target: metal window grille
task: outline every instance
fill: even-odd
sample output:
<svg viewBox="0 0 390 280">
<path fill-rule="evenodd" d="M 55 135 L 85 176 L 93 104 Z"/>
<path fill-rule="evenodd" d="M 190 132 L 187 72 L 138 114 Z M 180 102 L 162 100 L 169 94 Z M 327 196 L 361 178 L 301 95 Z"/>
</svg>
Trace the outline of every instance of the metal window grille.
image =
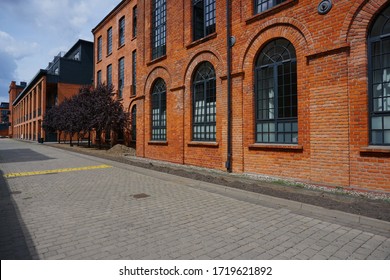
<svg viewBox="0 0 390 280">
<path fill-rule="evenodd" d="M 112 66 L 111 64 L 107 66 L 107 71 L 106 75 L 107 85 L 111 85 L 112 83 Z"/>
<path fill-rule="evenodd" d="M 155 59 L 165 55 L 166 53 L 166 0 L 153 0 L 152 27 L 152 59 Z"/>
<path fill-rule="evenodd" d="M 138 14 L 137 10 L 137 6 L 134 6 L 133 11 L 133 26 L 132 30 L 133 34 L 132 33 L 133 37 L 135 37 L 137 36 L 137 12 Z"/>
<path fill-rule="evenodd" d="M 137 53 L 135 49 L 132 53 L 132 85 L 133 90 L 132 91 L 132 95 L 136 95 L 136 71 L 137 57 Z"/>
<path fill-rule="evenodd" d="M 286 1 L 287 0 L 254 0 L 254 8 L 255 14 L 257 14 L 265 11 L 279 4 Z"/>
<path fill-rule="evenodd" d="M 208 62 L 203 62 L 197 69 L 193 82 L 193 140 L 198 141 L 216 141 L 216 80 L 215 71 L 212 65 Z"/>
<path fill-rule="evenodd" d="M 298 109 L 297 98 L 297 87 L 296 56 L 294 47 L 287 39 L 276 39 L 265 46 L 259 55 L 256 63 L 255 74 L 255 96 L 256 118 L 255 134 L 256 142 L 265 143 L 298 143 L 298 130 L 297 113 Z"/>
<path fill-rule="evenodd" d="M 390 145 L 390 5 L 378 15 L 371 28 L 368 40 L 368 48 L 369 54 L 368 58 L 369 62 L 369 88 L 370 102 L 369 106 L 370 120 L 370 144 L 375 145 Z"/>
<path fill-rule="evenodd" d="M 124 68 L 125 62 L 124 64 L 124 59 L 123 57 L 119 59 L 118 64 L 118 97 L 121 98 L 123 97 L 124 81 Z"/>
<path fill-rule="evenodd" d="M 102 58 L 102 38 L 101 35 L 98 39 L 97 50 L 97 59 L 99 62 Z"/>
<path fill-rule="evenodd" d="M 165 83 L 163 79 L 159 78 L 155 83 L 153 88 L 152 95 L 152 140 L 166 140 L 166 87 Z"/>
<path fill-rule="evenodd" d="M 216 0 L 193 0 L 193 37 L 195 41 L 215 32 L 216 30 Z"/>
<path fill-rule="evenodd" d="M 119 46 L 121 46 L 125 44 L 125 17 L 122 17 L 119 21 Z"/>
<path fill-rule="evenodd" d="M 107 55 L 111 54 L 112 52 L 112 28 L 110 27 L 107 31 Z"/>
</svg>

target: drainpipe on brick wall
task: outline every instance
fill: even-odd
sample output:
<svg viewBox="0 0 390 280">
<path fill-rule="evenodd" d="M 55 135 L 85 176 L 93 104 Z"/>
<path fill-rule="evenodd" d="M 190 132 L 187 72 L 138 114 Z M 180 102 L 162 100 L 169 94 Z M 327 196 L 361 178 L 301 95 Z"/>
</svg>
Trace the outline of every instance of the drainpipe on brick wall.
<svg viewBox="0 0 390 280">
<path fill-rule="evenodd" d="M 225 166 L 228 172 L 232 172 L 232 125 L 231 98 L 232 93 L 231 70 L 231 50 L 232 46 L 231 35 L 231 5 L 230 0 L 226 0 L 226 33 L 227 67 L 227 161 L 225 162 Z"/>
</svg>

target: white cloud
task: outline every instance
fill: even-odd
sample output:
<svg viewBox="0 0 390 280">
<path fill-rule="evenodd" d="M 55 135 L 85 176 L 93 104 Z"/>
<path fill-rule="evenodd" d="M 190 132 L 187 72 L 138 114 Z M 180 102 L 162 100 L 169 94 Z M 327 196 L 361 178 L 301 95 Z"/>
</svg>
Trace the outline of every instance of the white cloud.
<svg viewBox="0 0 390 280">
<path fill-rule="evenodd" d="M 39 44 L 35 42 L 19 41 L 18 41 L 13 37 L 9 34 L 5 32 L 0 30 L 0 49 L 1 49 L 6 53 L 10 55 L 15 59 L 18 60 L 30 55 L 34 54 L 39 47 Z"/>
<path fill-rule="evenodd" d="M 0 49 L 4 52 L 12 56 L 14 59 L 18 60 L 35 53 L 39 47 L 39 43 L 35 42 L 19 41 L 6 32 L 0 30 Z"/>
<path fill-rule="evenodd" d="M 0 99 L 4 99 L 5 93 L 8 97 L 8 91 L 3 90 L 8 87 L 11 80 L 29 82 L 39 69 L 46 67 L 49 62 L 61 51 L 67 51 L 78 39 L 93 40 L 91 31 L 121 0 L 4 0 L 0 0 L 0 50 L 2 54 L 0 62 L 0 71 L 4 77 L 0 80 Z M 7 67 L 2 67 L 5 61 L 7 62 Z M 8 73 L 5 77 L 4 73 Z"/>
</svg>

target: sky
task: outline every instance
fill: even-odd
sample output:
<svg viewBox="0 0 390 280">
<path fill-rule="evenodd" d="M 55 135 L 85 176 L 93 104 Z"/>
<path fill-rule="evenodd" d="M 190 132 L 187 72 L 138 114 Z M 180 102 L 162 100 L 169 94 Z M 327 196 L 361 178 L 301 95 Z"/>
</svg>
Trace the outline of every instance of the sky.
<svg viewBox="0 0 390 280">
<path fill-rule="evenodd" d="M 8 92 L 11 81 L 16 81 L 18 85 L 21 81 L 30 82 L 40 69 L 45 69 L 55 56 L 62 51 L 67 51 L 76 43 L 78 39 L 93 41 L 93 36 L 91 31 L 113 8 L 120 3 L 120 0 L 0 0 L 0 102 L 9 102 Z"/>
</svg>

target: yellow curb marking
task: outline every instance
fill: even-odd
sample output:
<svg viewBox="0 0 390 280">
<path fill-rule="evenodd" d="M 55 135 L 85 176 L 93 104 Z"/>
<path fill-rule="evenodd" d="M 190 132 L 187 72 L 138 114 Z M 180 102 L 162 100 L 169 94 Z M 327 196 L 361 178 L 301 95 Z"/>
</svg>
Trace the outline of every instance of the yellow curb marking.
<svg viewBox="0 0 390 280">
<path fill-rule="evenodd" d="M 100 165 L 96 166 L 89 166 L 74 168 L 53 169 L 52 170 L 32 171 L 28 172 L 10 173 L 4 175 L 5 178 L 10 178 L 26 176 L 42 175 L 46 174 L 50 174 L 68 172 L 98 169 L 110 168 L 113 166 L 107 165 Z"/>
</svg>

